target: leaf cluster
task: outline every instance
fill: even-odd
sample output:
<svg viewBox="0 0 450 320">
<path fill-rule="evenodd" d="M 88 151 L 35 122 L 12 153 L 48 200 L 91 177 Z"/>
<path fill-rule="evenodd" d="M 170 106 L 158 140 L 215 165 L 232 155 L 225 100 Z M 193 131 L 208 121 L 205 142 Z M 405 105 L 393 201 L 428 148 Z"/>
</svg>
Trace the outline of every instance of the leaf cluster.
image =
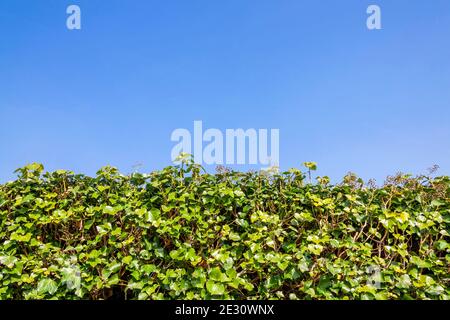
<svg viewBox="0 0 450 320">
<path fill-rule="evenodd" d="M 0 299 L 371 299 L 450 299 L 450 263 L 450 178 L 398 175 L 379 187 L 365 184 L 354 175 L 346 176 L 341 184 L 330 185 L 327 177 L 317 179 L 318 183 L 311 183 L 311 171 L 316 169 L 315 163 L 306 163 L 306 175 L 296 168 L 283 172 L 237 172 L 223 169 L 214 174 L 204 173 L 199 166 L 190 160 L 149 174 L 135 173 L 125 176 L 113 167 L 103 167 L 94 178 L 62 170 L 46 172 L 41 164 L 32 164 L 18 170 L 18 179 L 0 186 Z"/>
</svg>

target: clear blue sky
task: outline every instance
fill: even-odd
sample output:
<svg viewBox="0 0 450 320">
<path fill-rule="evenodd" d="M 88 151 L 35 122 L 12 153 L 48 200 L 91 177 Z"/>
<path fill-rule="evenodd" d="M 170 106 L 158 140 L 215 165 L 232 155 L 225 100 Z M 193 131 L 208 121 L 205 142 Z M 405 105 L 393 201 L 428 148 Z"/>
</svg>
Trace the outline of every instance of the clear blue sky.
<svg viewBox="0 0 450 320">
<path fill-rule="evenodd" d="M 280 128 L 280 162 L 282 169 L 300 165 L 303 161 L 316 161 L 319 165 L 318 174 L 331 176 L 335 181 L 351 170 L 364 178 L 376 178 L 380 183 L 385 176 L 400 171 L 421 173 L 434 164 L 440 165 L 440 174 L 450 174 L 450 0 L 344 0 L 282 0 L 173 0 L 167 1 L 135 0 L 124 1 L 114 0 L 1 0 L 0 6 L 0 181 L 13 179 L 13 170 L 30 162 L 42 162 L 48 170 L 64 168 L 93 175 L 101 166 L 112 164 L 127 174 L 136 163 L 143 163 L 142 171 L 158 169 L 170 164 L 170 152 L 175 143 L 170 141 L 170 133 L 177 128 L 192 129 L 194 120 L 202 120 L 205 128 Z M 369 31 L 366 27 L 366 9 L 369 4 L 381 5 L 383 31 Z M 71 4 L 80 5 L 82 12 L 82 31 L 69 31 L 66 27 L 66 7 Z"/>
</svg>

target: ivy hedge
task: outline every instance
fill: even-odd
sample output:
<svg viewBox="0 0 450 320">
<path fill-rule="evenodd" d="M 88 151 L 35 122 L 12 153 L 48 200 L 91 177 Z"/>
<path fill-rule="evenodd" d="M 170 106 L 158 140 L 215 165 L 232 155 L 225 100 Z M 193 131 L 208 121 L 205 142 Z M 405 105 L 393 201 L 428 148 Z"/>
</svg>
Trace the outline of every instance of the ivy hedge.
<svg viewBox="0 0 450 320">
<path fill-rule="evenodd" d="M 206 173 L 189 159 L 180 164 L 147 174 L 137 173 L 123 175 L 112 167 L 103 167 L 94 178 L 67 171 L 44 172 L 42 164 L 32 164 L 18 170 L 17 180 L 0 185 L 0 299 L 450 299 L 450 266 L 450 177 L 412 176 L 401 174 L 391 177 L 381 186 L 364 182 L 351 173 L 340 183 L 331 186 L 327 177 L 317 177 L 317 181 L 311 181 L 311 171 L 315 169 L 315 163 L 305 163 L 305 173 L 295 168 L 285 172 L 236 172 L 220 167 L 215 174 Z"/>
</svg>

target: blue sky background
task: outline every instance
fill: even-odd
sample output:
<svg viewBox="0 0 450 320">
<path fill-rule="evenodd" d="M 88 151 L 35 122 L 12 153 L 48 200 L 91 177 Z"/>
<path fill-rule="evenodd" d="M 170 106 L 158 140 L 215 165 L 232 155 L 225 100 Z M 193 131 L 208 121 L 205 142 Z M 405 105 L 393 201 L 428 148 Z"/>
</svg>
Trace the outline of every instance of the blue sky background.
<svg viewBox="0 0 450 320">
<path fill-rule="evenodd" d="M 420 174 L 435 163 L 441 166 L 440 174 L 450 174 L 450 0 L 344 1 L 322 0 L 216 0 L 125 1 L 75 0 L 1 0 L 0 8 L 0 181 L 13 179 L 13 170 L 30 162 L 42 162 L 49 171 L 62 168 L 90 174 L 106 164 L 117 166 L 125 173 L 132 171 L 135 164 L 143 163 L 142 171 L 158 169 L 170 164 L 170 152 L 175 143 L 170 141 L 171 132 L 177 128 L 193 129 L 193 120 L 202 120 L 205 128 L 280 128 L 280 163 L 283 170 L 306 161 L 316 161 L 319 165 L 318 174 L 331 176 L 335 181 L 351 170 L 364 178 L 383 178 L 400 170 Z M 383 31 L 369 31 L 366 27 L 366 9 L 369 4 L 381 5 Z M 71 4 L 80 5 L 82 12 L 82 31 L 69 31 L 66 27 L 66 7 Z"/>
</svg>

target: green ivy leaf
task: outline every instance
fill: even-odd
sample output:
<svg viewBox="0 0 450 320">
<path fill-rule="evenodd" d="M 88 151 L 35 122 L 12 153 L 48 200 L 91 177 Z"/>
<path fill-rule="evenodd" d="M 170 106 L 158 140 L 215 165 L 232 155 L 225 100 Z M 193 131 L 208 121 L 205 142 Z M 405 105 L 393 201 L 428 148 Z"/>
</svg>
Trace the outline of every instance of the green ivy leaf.
<svg viewBox="0 0 450 320">
<path fill-rule="evenodd" d="M 48 279 L 43 279 L 39 281 L 37 288 L 38 293 L 43 294 L 47 293 L 51 295 L 55 294 L 58 288 L 58 286 L 56 282 L 51 279 L 47 278 Z"/>
<path fill-rule="evenodd" d="M 215 282 L 211 280 L 208 280 L 206 284 L 207 289 L 210 294 L 215 295 L 223 295 L 225 292 L 225 287 L 223 284 Z"/>
</svg>

